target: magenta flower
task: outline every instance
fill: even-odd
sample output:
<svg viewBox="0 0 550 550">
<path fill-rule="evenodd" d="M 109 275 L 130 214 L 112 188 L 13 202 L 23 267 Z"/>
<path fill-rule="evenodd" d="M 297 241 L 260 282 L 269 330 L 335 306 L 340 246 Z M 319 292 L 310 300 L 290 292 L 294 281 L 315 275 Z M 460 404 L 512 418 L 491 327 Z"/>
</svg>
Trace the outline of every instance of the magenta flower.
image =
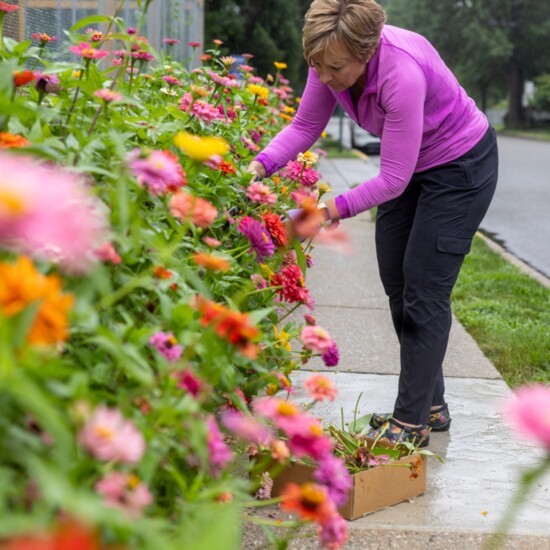
<svg viewBox="0 0 550 550">
<path fill-rule="evenodd" d="M 46 93 L 58 93 L 62 89 L 59 78 L 53 74 L 46 74 L 38 72 L 34 74 L 36 74 L 35 87 L 39 92 Z"/>
<path fill-rule="evenodd" d="M 207 73 L 212 79 L 216 83 L 221 85 L 225 87 L 238 87 L 240 83 L 226 76 L 222 76 L 214 71 L 208 71 Z"/>
<path fill-rule="evenodd" d="M 167 333 L 161 331 L 154 334 L 149 340 L 149 344 L 155 347 L 160 354 L 169 362 L 177 362 L 180 358 L 183 350 L 182 346 L 177 344 L 177 341 L 171 332 Z"/>
<path fill-rule="evenodd" d="M 45 46 L 47 43 L 51 42 L 55 42 L 58 40 L 56 36 L 50 36 L 45 33 L 33 33 L 32 35 L 31 33 L 31 38 L 38 40 L 41 42 L 41 46 Z"/>
<path fill-rule="evenodd" d="M 77 55 L 87 59 L 100 59 L 105 57 L 110 54 L 106 51 L 94 48 L 90 44 L 85 42 L 81 42 L 78 46 L 72 46 L 68 49 Z"/>
<path fill-rule="evenodd" d="M 154 60 L 154 56 L 150 53 L 144 49 L 140 49 L 131 53 L 131 57 L 136 60 L 142 61 L 146 62 Z"/>
<path fill-rule="evenodd" d="M 178 372 L 174 372 L 172 376 L 178 380 L 177 387 L 182 389 L 189 393 L 196 399 L 203 393 L 205 389 L 205 385 L 192 371 L 188 370 Z"/>
<path fill-rule="evenodd" d="M 181 41 L 175 38 L 164 38 L 162 42 L 168 45 L 175 45 L 180 43 Z"/>
<path fill-rule="evenodd" d="M 162 77 L 161 78 L 161 79 L 168 83 L 171 86 L 181 86 L 182 84 L 182 82 L 172 76 L 167 75 Z"/>
<path fill-rule="evenodd" d="M 281 172 L 283 177 L 288 178 L 301 184 L 306 187 L 312 187 L 318 181 L 320 176 L 318 172 L 308 167 L 305 167 L 303 163 L 296 161 L 289 161 Z"/>
<path fill-rule="evenodd" d="M 320 523 L 318 528 L 319 540 L 322 546 L 329 549 L 337 549 L 343 547 L 348 538 L 347 523 L 339 514 L 335 513 L 331 514 Z"/>
<path fill-rule="evenodd" d="M 277 201 L 277 195 L 271 192 L 271 190 L 268 185 L 266 185 L 261 182 L 254 182 L 249 185 L 246 193 L 247 197 L 251 200 L 258 203 L 263 204 L 275 204 Z"/>
<path fill-rule="evenodd" d="M 187 44 L 193 48 L 197 48 L 201 46 L 201 43 L 196 41 L 187 42 L 189 43 Z"/>
<path fill-rule="evenodd" d="M 131 421 L 125 419 L 119 410 L 109 408 L 105 406 L 98 406 L 86 422 L 79 435 L 79 443 L 91 454 L 97 459 L 107 461 L 114 461 L 132 464 L 139 462 L 145 450 L 145 441 L 142 435 Z"/>
<path fill-rule="evenodd" d="M 238 230 L 247 237 L 250 243 L 249 253 L 256 252 L 257 260 L 262 263 L 267 257 L 274 255 L 275 250 L 275 246 L 268 231 L 262 223 L 249 216 L 245 216 L 239 224 Z"/>
<path fill-rule="evenodd" d="M 269 428 L 253 417 L 245 414 L 240 411 L 230 410 L 223 415 L 222 420 L 222 424 L 229 430 L 240 438 L 252 443 L 265 446 L 269 445 L 273 438 Z"/>
<path fill-rule="evenodd" d="M 312 326 L 306 326 L 303 328 L 300 336 L 305 348 L 314 352 L 320 353 L 322 354 L 326 352 L 331 348 L 333 341 L 329 333 L 319 325 L 314 325 Z"/>
<path fill-rule="evenodd" d="M 127 157 L 128 164 L 132 173 L 137 179 L 139 186 L 145 186 L 150 193 L 155 196 L 160 196 L 170 192 L 176 192 L 186 184 L 185 174 L 176 156 L 168 151 L 146 151 L 135 148 Z"/>
<path fill-rule="evenodd" d="M 130 474 L 124 474 L 113 470 L 95 484 L 95 491 L 102 496 L 107 506 L 123 510 L 129 518 L 137 518 L 142 515 L 144 509 L 152 503 L 153 499 L 148 487 L 137 478 L 137 476 Z"/>
<path fill-rule="evenodd" d="M 338 507 L 345 505 L 348 500 L 349 492 L 353 484 L 352 478 L 343 462 L 339 459 L 329 454 L 321 459 L 317 468 L 314 473 L 314 477 L 318 482 L 326 487 L 330 498 Z"/>
<path fill-rule="evenodd" d="M 514 395 L 510 397 L 505 406 L 504 413 L 509 423 L 518 431 L 520 435 L 529 437 L 535 439 L 545 447 L 550 454 L 550 386 L 543 384 L 534 384 L 520 387 L 514 391 Z"/>
<path fill-rule="evenodd" d="M 109 103 L 113 101 L 120 101 L 123 99 L 122 95 L 116 92 L 112 91 L 108 89 L 99 89 L 93 93 L 94 96 L 105 101 L 105 102 Z"/>
<path fill-rule="evenodd" d="M 233 456 L 229 448 L 226 444 L 213 416 L 209 416 L 206 421 L 208 431 L 207 436 L 207 442 L 210 461 L 210 465 L 212 476 L 217 477 L 223 468 L 232 460 Z"/>
<path fill-rule="evenodd" d="M 128 27 L 127 30 L 127 34 L 130 35 L 135 35 L 137 33 L 137 29 L 132 27 Z"/>
<path fill-rule="evenodd" d="M 0 248 L 8 249 L 56 262 L 74 272 L 82 272 L 90 268 L 94 261 L 92 251 L 106 240 L 107 220 L 102 204 L 89 193 L 88 187 L 80 176 L 51 164 L 40 164 L 30 157 L 22 157 L 0 152 L 0 161 L 2 175 L 0 182 Z"/>
<path fill-rule="evenodd" d="M 125 50 L 118 50 L 113 52 L 113 55 L 120 58 L 125 58 L 128 54 L 129 53 Z"/>
<path fill-rule="evenodd" d="M 332 345 L 330 346 L 328 350 L 321 355 L 321 357 L 326 367 L 333 367 L 338 365 L 340 358 L 339 352 L 337 344 L 333 341 Z"/>
</svg>

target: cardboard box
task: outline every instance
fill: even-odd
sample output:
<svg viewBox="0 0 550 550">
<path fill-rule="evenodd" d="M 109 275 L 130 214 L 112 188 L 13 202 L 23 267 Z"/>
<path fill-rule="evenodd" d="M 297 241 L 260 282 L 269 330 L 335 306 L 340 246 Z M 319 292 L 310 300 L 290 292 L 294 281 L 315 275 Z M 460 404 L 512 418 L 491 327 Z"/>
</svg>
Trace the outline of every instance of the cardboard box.
<svg viewBox="0 0 550 550">
<path fill-rule="evenodd" d="M 404 457 L 387 465 L 379 465 L 352 475 L 353 482 L 348 501 L 339 511 L 345 519 L 353 520 L 376 511 L 410 499 L 425 493 L 427 474 L 427 459 L 426 455 L 413 454 Z M 316 482 L 313 475 L 315 467 L 304 464 L 292 463 L 275 477 L 272 494 L 275 497 L 280 495 L 287 483 L 292 482 L 300 484 L 307 482 Z M 414 461 L 418 466 L 414 472 L 408 467 L 396 465 L 398 464 L 409 464 Z"/>
</svg>

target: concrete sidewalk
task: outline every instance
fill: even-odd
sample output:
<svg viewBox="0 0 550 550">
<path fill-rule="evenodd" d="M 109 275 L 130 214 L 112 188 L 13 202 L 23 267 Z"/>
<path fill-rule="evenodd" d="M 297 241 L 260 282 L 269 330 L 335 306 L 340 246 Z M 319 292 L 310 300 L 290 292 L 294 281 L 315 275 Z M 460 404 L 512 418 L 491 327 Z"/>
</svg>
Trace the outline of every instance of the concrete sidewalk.
<svg viewBox="0 0 550 550">
<path fill-rule="evenodd" d="M 444 368 L 447 382 L 447 398 L 453 420 L 450 432 L 432 434 L 429 449 L 446 459 L 444 465 L 430 458 L 427 494 L 349 523 L 350 539 L 345 548 L 429 548 L 434 549 L 481 548 L 483 539 L 492 532 L 514 494 L 521 471 L 535 463 L 542 454 L 540 450 L 515 438 L 500 419 L 501 402 L 511 392 L 496 370 L 455 318 Z M 396 397 L 399 362 L 397 339 L 393 330 L 386 298 L 379 280 L 374 247 L 374 225 L 368 212 L 342 223 L 342 228 L 348 232 L 353 248 L 353 254 L 342 255 L 327 247 L 316 246 L 313 255 L 316 264 L 309 272 L 307 284 L 316 300 L 315 314 L 319 324 L 330 332 L 339 345 L 342 360 L 336 369 L 328 369 L 319 361 L 313 360 L 292 377 L 296 386 L 310 374 L 306 370 L 323 370 L 336 381 L 339 389 L 338 401 L 314 409 L 314 413 L 327 422 L 340 423 L 341 407 L 346 421 L 352 419 L 354 406 L 361 392 L 360 413 L 391 411 Z M 550 549 L 550 476 L 546 476 L 533 492 L 511 528 L 512 535 L 505 547 L 523 549 Z M 359 159 L 323 160 L 319 166 L 323 181 L 329 182 L 335 195 L 372 176 L 378 170 L 370 161 Z M 292 541 L 290 548 L 317 548 L 317 542 Z"/>
</svg>

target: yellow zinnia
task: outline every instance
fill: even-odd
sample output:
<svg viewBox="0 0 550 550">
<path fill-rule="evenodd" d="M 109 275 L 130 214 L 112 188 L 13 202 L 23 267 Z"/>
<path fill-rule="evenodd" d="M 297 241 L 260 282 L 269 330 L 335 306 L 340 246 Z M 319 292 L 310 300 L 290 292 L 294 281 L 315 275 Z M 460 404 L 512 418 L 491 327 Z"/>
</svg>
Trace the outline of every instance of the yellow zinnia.
<svg viewBox="0 0 550 550">
<path fill-rule="evenodd" d="M 275 61 L 274 64 L 274 65 L 278 70 L 282 70 L 287 68 L 287 64 L 283 62 L 279 62 Z"/>
<path fill-rule="evenodd" d="M 262 99 L 267 99 L 269 93 L 268 89 L 262 86 L 254 84 L 251 84 L 247 86 L 247 90 L 254 95 L 259 97 Z"/>
<path fill-rule="evenodd" d="M 226 154 L 229 148 L 227 143 L 222 137 L 202 137 L 185 132 L 179 132 L 174 139 L 174 143 L 186 154 L 193 159 L 198 161 L 203 162 L 209 159 L 214 155 L 218 155 L 222 156 Z"/>
</svg>

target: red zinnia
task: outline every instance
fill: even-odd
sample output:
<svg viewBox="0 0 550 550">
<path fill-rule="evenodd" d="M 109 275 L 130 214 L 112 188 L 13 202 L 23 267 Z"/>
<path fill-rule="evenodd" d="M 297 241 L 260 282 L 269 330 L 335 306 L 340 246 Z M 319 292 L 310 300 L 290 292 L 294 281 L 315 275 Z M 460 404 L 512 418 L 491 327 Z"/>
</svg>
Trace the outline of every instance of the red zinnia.
<svg viewBox="0 0 550 550">
<path fill-rule="evenodd" d="M 276 214 L 271 212 L 266 212 L 262 217 L 266 228 L 270 234 L 272 238 L 278 247 L 284 247 L 288 246 L 289 242 L 289 238 L 284 224 L 281 220 L 280 216 Z"/>
<path fill-rule="evenodd" d="M 218 167 L 218 168 L 224 175 L 231 174 L 235 174 L 236 172 L 236 168 L 229 162 L 225 161 L 221 161 Z"/>
<path fill-rule="evenodd" d="M 277 294 L 283 299 L 290 303 L 297 302 L 302 302 L 307 305 L 311 305 L 312 301 L 307 288 L 300 268 L 296 265 L 292 264 L 281 269 L 281 271 L 273 275 L 271 282 L 272 286 L 281 286 L 282 288 L 277 290 Z"/>
<path fill-rule="evenodd" d="M 18 71 L 14 72 L 14 86 L 18 87 L 22 86 L 30 82 L 36 78 L 35 72 L 28 70 L 23 71 Z"/>
</svg>

